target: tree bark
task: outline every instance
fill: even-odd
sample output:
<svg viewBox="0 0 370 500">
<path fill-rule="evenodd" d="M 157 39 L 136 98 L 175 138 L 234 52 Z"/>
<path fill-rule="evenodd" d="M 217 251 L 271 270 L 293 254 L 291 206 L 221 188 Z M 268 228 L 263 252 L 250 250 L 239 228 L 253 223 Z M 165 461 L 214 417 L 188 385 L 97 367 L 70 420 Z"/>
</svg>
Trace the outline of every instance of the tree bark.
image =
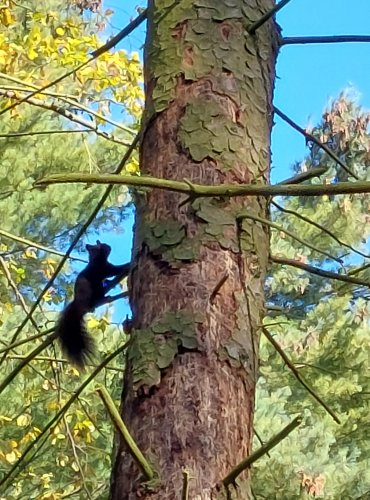
<svg viewBox="0 0 370 500">
<path fill-rule="evenodd" d="M 190 470 L 190 499 L 250 498 L 249 475 L 245 473 L 232 491 L 225 492 L 220 481 L 237 463 L 251 453 L 255 391 L 258 368 L 259 329 L 264 313 L 263 289 L 269 249 L 269 231 L 258 222 L 237 219 L 242 210 L 266 219 L 268 210 L 266 199 L 253 197 L 193 199 L 165 190 L 151 190 L 138 195 L 132 272 L 130 282 L 130 299 L 133 313 L 132 344 L 128 353 L 121 414 L 133 437 L 158 474 L 158 481 L 148 486 L 143 484 L 139 469 L 123 444 L 119 443 L 112 475 L 111 498 L 115 500 L 143 498 L 170 500 L 182 498 L 182 469 Z M 191 1 L 171 2 L 163 0 L 149 1 L 145 64 L 146 108 L 145 131 L 141 146 L 141 172 L 154 176 L 210 184 L 268 182 L 270 158 L 270 135 L 272 124 L 272 99 L 278 30 L 271 19 L 252 35 L 248 34 L 247 27 L 273 7 L 272 0 Z"/>
</svg>

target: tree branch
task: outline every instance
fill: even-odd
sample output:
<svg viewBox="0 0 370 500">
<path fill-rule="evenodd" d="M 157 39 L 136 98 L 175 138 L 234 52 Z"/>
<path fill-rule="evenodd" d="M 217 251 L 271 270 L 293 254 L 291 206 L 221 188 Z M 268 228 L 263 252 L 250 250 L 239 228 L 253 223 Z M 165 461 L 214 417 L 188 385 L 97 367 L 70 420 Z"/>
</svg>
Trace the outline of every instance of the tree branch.
<svg viewBox="0 0 370 500">
<path fill-rule="evenodd" d="M 224 184 L 216 185 L 196 184 L 187 180 L 180 181 L 144 176 L 110 174 L 104 175 L 76 173 L 69 174 L 54 174 L 35 181 L 34 187 L 38 188 L 54 184 L 81 183 L 88 184 L 98 184 L 125 185 L 135 187 L 142 187 L 163 189 L 188 194 L 194 197 L 235 196 L 316 196 L 342 194 L 357 194 L 370 192 L 370 181 L 346 182 L 340 182 L 333 184 L 311 184 L 307 185 L 283 184 L 270 185 L 258 184 Z"/>
<path fill-rule="evenodd" d="M 302 416 L 298 416 L 284 428 L 276 435 L 248 457 L 239 463 L 222 481 L 223 484 L 226 488 L 231 485 L 234 484 L 237 478 L 242 472 L 248 468 L 257 460 L 267 453 L 284 439 L 296 428 L 302 423 Z"/>
<path fill-rule="evenodd" d="M 21 340 L 17 342 L 15 342 L 0 349 L 0 353 L 6 352 L 14 349 L 19 346 L 29 342 L 33 342 L 33 341 L 54 331 L 54 328 L 51 328 L 47 330 L 34 335 Z"/>
<path fill-rule="evenodd" d="M 323 150 L 339 165 L 350 175 L 354 178 L 358 180 L 358 178 L 348 167 L 329 147 L 324 144 L 313 135 L 307 132 L 276 107 L 274 107 L 275 113 L 279 116 L 291 126 L 305 137 L 307 141 L 313 142 Z"/>
<path fill-rule="evenodd" d="M 308 272 L 322 277 L 336 280 L 344 282 L 358 285 L 370 288 L 370 282 L 351 276 L 347 275 L 343 275 L 318 268 L 292 259 L 284 258 L 276 256 L 270 256 L 271 262 L 282 265 L 287 265 L 301 269 Z"/>
<path fill-rule="evenodd" d="M 316 177 L 323 175 L 328 169 L 328 167 L 313 167 L 306 171 L 307 172 L 302 172 L 292 177 L 278 183 L 280 185 L 294 184 L 298 184 Z"/>
<path fill-rule="evenodd" d="M 309 386 L 303 379 L 295 366 L 287 356 L 284 351 L 265 327 L 262 327 L 262 331 L 266 337 L 280 355 L 284 362 L 288 367 L 291 371 L 294 376 L 299 382 L 312 396 L 325 410 L 329 413 L 336 423 L 340 424 L 340 420 L 336 415 L 322 399 Z"/>
<path fill-rule="evenodd" d="M 281 206 L 275 202 L 271 200 L 271 204 L 281 211 L 281 212 L 293 215 L 303 221 L 315 227 L 326 234 L 333 239 L 340 245 L 348 248 L 355 253 L 365 258 L 370 258 L 370 255 L 364 253 L 356 249 L 350 245 L 342 241 L 333 233 L 329 230 L 323 226 L 312 220 L 302 215 L 295 211 L 287 209 Z"/>
<path fill-rule="evenodd" d="M 6 387 L 10 384 L 22 369 L 34 358 L 54 341 L 57 336 L 55 332 L 50 335 L 39 345 L 23 358 L 20 362 L 5 378 L 0 384 L 0 395 L 4 391 Z"/>
<path fill-rule="evenodd" d="M 96 390 L 103 402 L 113 423 L 126 445 L 130 454 L 142 472 L 146 479 L 148 481 L 152 480 L 155 475 L 152 468 L 142 453 L 128 430 L 119 413 L 111 397 L 104 386 L 100 385 Z"/>
<path fill-rule="evenodd" d="M 125 38 L 145 20 L 147 16 L 147 9 L 145 9 L 133 20 L 124 28 L 120 32 L 114 36 L 107 42 L 103 46 L 92 52 L 92 57 L 95 58 L 106 52 L 112 48 Z"/>
<path fill-rule="evenodd" d="M 12 138 L 30 136 L 44 135 L 63 134 L 86 133 L 92 133 L 95 131 L 91 130 L 83 129 L 81 130 L 75 129 L 73 130 L 50 130 L 40 131 L 20 132 L 16 133 L 0 134 L 0 138 Z"/>
<path fill-rule="evenodd" d="M 260 27 L 286 5 L 288 4 L 290 0 L 281 0 L 275 7 L 262 16 L 260 19 L 250 25 L 248 29 L 247 30 L 249 34 L 254 34 L 256 30 Z"/>
<path fill-rule="evenodd" d="M 319 36 L 297 37 L 283 37 L 280 42 L 280 46 L 288 45 L 305 44 L 317 44 L 340 43 L 364 42 L 366 43 L 370 42 L 370 35 L 335 35 L 333 36 Z"/>
<path fill-rule="evenodd" d="M 4 257 L 0 256 L 0 264 L 3 270 L 4 274 L 7 279 L 9 285 L 13 290 L 15 295 L 18 299 L 18 300 L 21 305 L 21 307 L 26 315 L 29 313 L 28 307 L 24 299 L 12 277 L 6 262 L 3 258 Z M 32 317 L 32 323 L 35 329 L 40 333 L 40 330 L 37 324 Z"/>
<path fill-rule="evenodd" d="M 110 133 L 99 130 L 98 126 L 92 122 L 83 118 L 68 110 L 54 103 L 48 103 L 39 99 L 34 98 L 30 98 L 26 100 L 30 104 L 56 113 L 71 121 L 80 125 L 94 132 L 99 136 L 116 143 L 121 145 L 128 146 L 130 145 L 130 142 L 117 139 Z M 5 91 L 0 89 L 0 94 L 9 98 L 16 99 L 22 99 L 15 92 L 11 91 Z"/>
<path fill-rule="evenodd" d="M 27 246 L 28 247 L 32 247 L 37 248 L 48 253 L 64 257 L 64 253 L 39 244 L 38 243 L 15 235 L 6 231 L 0 229 L 0 236 L 16 241 Z M 83 259 L 76 257 L 72 257 L 68 257 L 73 260 L 86 263 L 87 261 Z"/>
<path fill-rule="evenodd" d="M 269 226 L 275 229 L 280 232 L 284 233 L 304 246 L 305 246 L 316 252 L 321 254 L 341 264 L 343 264 L 339 258 L 333 256 L 329 253 L 325 251 L 318 248 L 307 241 L 302 239 L 290 231 L 286 229 L 282 226 L 272 222 L 270 220 L 262 218 L 261 217 L 249 214 L 250 213 L 242 212 L 238 217 L 240 220 L 245 218 L 253 220 Z"/>
</svg>

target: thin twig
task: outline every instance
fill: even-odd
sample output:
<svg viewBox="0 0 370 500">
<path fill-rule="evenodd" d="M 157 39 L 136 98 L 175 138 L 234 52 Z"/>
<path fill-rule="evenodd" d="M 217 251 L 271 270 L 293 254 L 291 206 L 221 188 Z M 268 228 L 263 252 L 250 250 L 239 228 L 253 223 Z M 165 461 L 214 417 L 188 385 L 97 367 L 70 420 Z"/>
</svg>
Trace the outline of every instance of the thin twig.
<svg viewBox="0 0 370 500">
<path fill-rule="evenodd" d="M 4 257 L 0 256 L 0 264 L 4 272 L 4 274 L 7 279 L 9 285 L 13 290 L 16 297 L 17 297 L 22 309 L 26 315 L 29 313 L 28 307 L 24 299 L 12 277 L 6 262 L 3 258 Z M 36 331 L 40 332 L 39 326 L 38 326 L 36 322 L 32 317 L 32 324 L 36 330 Z"/>
<path fill-rule="evenodd" d="M 303 379 L 293 362 L 290 360 L 281 347 L 276 341 L 267 329 L 268 328 L 263 327 L 262 329 L 263 333 L 279 354 L 294 376 L 299 382 L 311 395 L 327 412 L 333 418 L 336 423 L 340 424 L 340 420 L 336 415 L 330 408 L 313 390 Z"/>
<path fill-rule="evenodd" d="M 253 34 L 254 34 L 256 30 L 272 17 L 280 10 L 286 5 L 288 4 L 290 0 L 281 0 L 278 4 L 265 14 L 258 20 L 250 25 L 248 29 L 247 28 L 248 33 Z"/>
<path fill-rule="evenodd" d="M 358 285 L 366 287 L 370 287 L 370 282 L 362 279 L 347 275 L 343 275 L 318 268 L 301 262 L 296 260 L 285 258 L 280 257 L 271 255 L 270 258 L 271 262 L 282 265 L 287 265 L 301 269 L 308 272 L 322 277 L 336 280 L 344 282 Z"/>
<path fill-rule="evenodd" d="M 0 134 L 0 138 L 7 138 L 7 139 L 20 137 L 31 136 L 44 135 L 63 134 L 86 133 L 96 133 L 92 130 L 83 129 L 81 130 L 52 130 L 24 132 L 12 133 L 4 134 Z"/>
<path fill-rule="evenodd" d="M 90 492 L 87 486 L 86 480 L 78 456 L 76 444 L 71 431 L 68 423 L 67 420 L 64 414 L 63 420 L 67 433 L 68 437 L 70 441 L 74 458 L 77 465 L 84 491 L 85 491 L 86 495 L 89 500 L 93 500 Z"/>
<path fill-rule="evenodd" d="M 210 296 L 209 300 L 210 304 L 212 304 L 213 306 L 216 297 L 218 293 L 228 278 L 229 276 L 228 272 L 226 272 L 221 278 L 216 285 L 213 290 Z"/>
<path fill-rule="evenodd" d="M 365 258 L 370 258 L 370 255 L 364 253 L 356 249 L 355 248 L 339 239 L 335 234 L 320 224 L 302 215 L 297 212 L 283 207 L 271 200 L 271 204 L 275 206 L 279 210 L 284 213 L 290 214 L 317 228 L 328 235 L 333 239 L 340 245 L 348 248 L 355 253 Z"/>
<path fill-rule="evenodd" d="M 21 360 L 19 364 L 10 372 L 0 384 L 0 395 L 27 364 L 54 341 L 57 336 L 55 332 L 50 335 L 39 345 Z"/>
<path fill-rule="evenodd" d="M 294 184 L 298 184 L 316 177 L 323 175 L 328 169 L 328 167 L 313 167 L 306 171 L 307 172 L 302 172 L 292 177 L 278 183 L 279 185 Z"/>
<path fill-rule="evenodd" d="M 297 37 L 283 37 L 280 42 L 281 46 L 287 45 L 306 44 L 317 44 L 340 43 L 365 42 L 366 43 L 370 42 L 370 35 L 335 35 L 333 36 L 319 36 Z"/>
<path fill-rule="evenodd" d="M 19 346 L 29 342 L 32 342 L 37 339 L 41 337 L 49 334 L 53 332 L 55 328 L 51 328 L 51 329 L 46 330 L 35 335 L 28 337 L 17 342 L 15 342 L 5 347 L 0 349 L 0 353 L 6 352 L 10 350 L 12 350 Z"/>
<path fill-rule="evenodd" d="M 286 115 L 275 106 L 274 108 L 274 112 L 290 125 L 293 128 L 303 135 L 306 139 L 306 140 L 314 143 L 323 150 L 339 165 L 350 175 L 358 181 L 358 176 L 352 172 L 344 162 L 327 146 L 319 140 L 313 135 L 306 131 Z"/>
<path fill-rule="evenodd" d="M 238 219 L 242 220 L 243 219 L 250 219 L 261 223 L 269 226 L 280 232 L 282 232 L 298 242 L 304 246 L 309 248 L 315 252 L 319 253 L 341 264 L 342 264 L 340 259 L 332 255 L 324 250 L 322 250 L 309 242 L 301 238 L 295 234 L 288 230 L 282 226 L 270 221 L 271 220 L 265 219 L 260 217 L 246 212 L 239 213 Z"/>
<path fill-rule="evenodd" d="M 64 102 L 69 104 L 72 108 L 76 108 L 80 109 L 90 115 L 94 116 L 100 120 L 110 124 L 117 128 L 129 133 L 135 135 L 136 132 L 132 129 L 118 122 L 112 120 L 90 108 L 82 104 L 77 100 L 76 96 L 72 96 L 64 94 L 53 92 L 40 92 L 40 94 L 50 96 L 58 99 Z M 27 92 L 31 91 L 26 87 L 28 87 L 35 90 L 40 88 L 28 82 L 24 82 L 20 79 L 10 76 L 0 72 L 0 78 L 5 78 L 22 85 L 21 87 L 1 85 L 1 89 L 8 90 L 17 92 Z M 70 130 L 65 132 L 71 132 Z"/>
<path fill-rule="evenodd" d="M 95 50 L 92 54 L 93 58 L 97 57 L 103 53 L 106 52 L 112 48 L 125 38 L 145 20 L 147 16 L 147 9 L 145 9 L 133 20 L 124 28 L 101 47 Z"/>
<path fill-rule="evenodd" d="M 253 463 L 264 455 L 278 444 L 284 439 L 296 428 L 302 423 L 302 416 L 298 416 L 291 422 L 275 436 L 254 452 L 248 457 L 239 463 L 222 481 L 223 485 L 227 488 L 231 485 L 235 484 L 237 477 L 245 470 L 250 467 Z"/>
<path fill-rule="evenodd" d="M 52 363 L 59 363 L 66 364 L 69 366 L 72 364 L 66 359 L 48 356 L 35 356 L 37 357 L 33 357 L 32 361 L 46 361 Z M 10 355 L 9 354 L 8 359 L 15 359 L 19 360 L 19 359 L 23 360 L 27 357 L 23 355 Z M 112 371 L 123 373 L 124 369 L 113 367 L 109 367 L 109 366 L 105 369 Z M 87 364 L 83 366 L 96 368 L 97 366 L 96 364 L 86 363 Z"/>
<path fill-rule="evenodd" d="M 8 232 L 0 229 L 0 236 L 16 241 L 28 247 L 33 247 L 44 251 L 48 253 L 64 257 L 64 253 L 45 246 L 38 243 L 25 238 L 23 238 Z M 69 256 L 69 259 L 77 261 L 86 263 L 87 261 L 83 259 L 76 257 Z"/>
<path fill-rule="evenodd" d="M 89 120 L 83 118 L 67 109 L 62 107 L 55 103 L 49 103 L 40 99 L 32 98 L 28 98 L 27 103 L 40 108 L 55 112 L 60 115 L 69 120 L 82 126 L 86 129 L 89 129 L 99 136 L 110 141 L 122 145 L 129 146 L 131 142 L 122 140 L 116 138 L 110 133 L 103 131 L 98 128 L 97 124 Z M 21 99 L 15 92 L 11 91 L 4 91 L 0 89 L 0 95 L 15 99 Z"/>
<path fill-rule="evenodd" d="M 189 470 L 185 469 L 182 470 L 183 479 L 183 483 L 181 496 L 181 500 L 188 500 L 189 498 L 189 482 L 190 474 Z"/>
</svg>

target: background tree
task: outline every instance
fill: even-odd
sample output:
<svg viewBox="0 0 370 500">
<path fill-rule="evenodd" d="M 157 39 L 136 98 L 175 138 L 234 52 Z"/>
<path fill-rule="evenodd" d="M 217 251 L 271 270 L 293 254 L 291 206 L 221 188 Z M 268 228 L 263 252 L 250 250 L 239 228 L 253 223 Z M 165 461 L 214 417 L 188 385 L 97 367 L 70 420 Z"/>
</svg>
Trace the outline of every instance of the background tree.
<svg viewBox="0 0 370 500">
<path fill-rule="evenodd" d="M 311 198 L 289 198 L 282 202 L 272 202 L 272 218 L 283 230 L 273 230 L 271 248 L 273 266 L 267 282 L 267 301 L 272 307 L 265 321 L 269 332 L 291 360 L 296 370 L 310 386 L 340 418 L 341 425 L 337 425 L 332 418 L 309 394 L 284 363 L 268 340 L 262 341 L 261 358 L 261 374 L 257 393 L 256 428 L 260 436 L 264 437 L 276 432 L 295 414 L 304 410 L 305 420 L 294 437 L 289 437 L 267 457 L 256 463 L 253 481 L 256 498 L 287 499 L 302 498 L 304 494 L 330 499 L 365 498 L 370 492 L 369 449 L 365 435 L 368 424 L 369 362 L 369 269 L 368 265 L 369 253 L 368 195 L 342 196 Z M 353 96 L 344 93 L 327 108 L 320 123 L 311 132 L 340 157 L 359 179 L 366 180 L 368 175 L 370 145 L 368 127 L 370 115 L 359 107 Z M 326 183 L 352 178 L 316 146 L 312 146 L 309 155 L 296 166 L 296 171 L 306 171 L 318 165 L 324 166 L 328 169 L 321 180 Z M 307 271 L 307 266 L 338 273 L 338 279 L 334 280 Z M 341 276 L 355 276 L 364 282 L 363 286 L 340 281 Z M 311 243 L 317 250 L 309 248 L 293 239 L 284 231 L 288 231 Z M 322 254 L 323 249 L 330 254 L 331 258 Z"/>
<path fill-rule="evenodd" d="M 103 188 L 91 185 L 87 190 L 72 185 L 68 189 L 32 190 L 33 181 L 49 172 L 113 172 L 136 133 L 136 123 L 142 100 L 141 71 L 137 55 L 120 50 L 112 54 L 106 53 L 93 63 L 47 91 L 39 93 L 1 117 L 0 132 L 1 163 L 0 168 L 0 230 L 1 252 L 0 262 L 1 372 L 1 381 L 14 372 L 27 355 L 40 345 L 54 324 L 57 312 L 71 293 L 72 273 L 84 264 L 72 259 L 41 300 L 30 321 L 19 332 L 19 327 L 33 304 L 53 275 L 65 251 L 88 219 L 102 195 Z M 90 53 L 101 46 L 99 38 L 106 22 L 102 12 L 87 17 L 71 2 L 53 0 L 45 2 L 30 1 L 25 5 L 11 5 L 3 14 L 0 36 L 0 111 L 86 61 Z M 34 456 L 35 447 L 24 459 L 32 459 L 32 467 L 21 472 L 6 491 L 6 498 L 57 498 L 74 493 L 90 499 L 93 492 L 101 498 L 107 488 L 110 460 L 110 436 L 112 429 L 108 422 L 97 425 L 98 420 L 103 421 L 103 408 L 91 387 L 51 430 L 51 436 Z M 1 394 L 1 423 L 0 466 L 3 478 L 81 384 L 81 377 L 78 371 L 60 360 L 60 353 L 53 346 L 37 356 Z M 130 201 L 126 189 L 115 189 L 89 227 L 88 235 L 94 237 L 98 228 L 117 226 L 125 217 L 125 206 Z M 101 347 L 101 353 L 118 348 L 122 339 L 120 328 L 112 321 L 111 309 L 107 309 L 97 317 L 89 319 L 89 325 Z M 108 369 L 103 371 L 100 380 L 117 392 L 121 368 L 113 361 Z M 40 337 L 6 352 L 4 361 L 4 349 L 12 343 L 33 338 L 36 333 Z M 137 170 L 137 161 L 134 156 L 126 166 L 126 172 Z M 112 117 L 112 112 L 123 117 L 127 125 L 115 122 Z M 85 252 L 73 258 L 86 259 Z M 76 247 L 81 251 L 83 241 Z"/>
</svg>

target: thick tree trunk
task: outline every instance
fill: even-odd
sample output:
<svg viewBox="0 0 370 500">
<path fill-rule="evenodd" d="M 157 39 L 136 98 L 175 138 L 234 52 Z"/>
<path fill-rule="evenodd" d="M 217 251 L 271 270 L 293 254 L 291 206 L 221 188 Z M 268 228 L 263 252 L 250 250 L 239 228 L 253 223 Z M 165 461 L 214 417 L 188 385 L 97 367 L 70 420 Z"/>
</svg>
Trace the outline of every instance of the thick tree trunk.
<svg viewBox="0 0 370 500">
<path fill-rule="evenodd" d="M 227 494 L 219 485 L 223 477 L 251 451 L 255 389 L 258 366 L 259 327 L 264 313 L 263 287 L 268 257 L 269 238 L 267 229 L 249 220 L 237 222 L 241 211 L 267 218 L 267 203 L 265 199 L 247 198 L 188 199 L 175 193 L 155 190 L 141 195 L 138 205 L 130 296 L 133 313 L 133 343 L 128 354 L 127 370 L 122 405 L 122 416 L 141 449 L 157 471 L 159 479 L 151 492 L 141 482 L 140 471 L 123 445 L 119 445 L 112 476 L 111 499 L 116 500 L 146 498 L 165 500 L 181 499 L 183 467 L 191 471 L 189 499 L 225 498 Z M 141 169 L 145 174 L 172 179 L 184 179 L 207 184 L 267 182 L 269 174 L 273 82 L 278 33 L 274 21 L 269 21 L 253 35 L 248 34 L 247 27 L 274 6 L 271 0 L 192 1 L 171 2 L 158 0 L 149 2 L 148 35 L 146 45 L 146 128 L 141 147 Z M 249 478 L 245 473 L 232 493 L 233 498 L 249 499 Z"/>
</svg>

